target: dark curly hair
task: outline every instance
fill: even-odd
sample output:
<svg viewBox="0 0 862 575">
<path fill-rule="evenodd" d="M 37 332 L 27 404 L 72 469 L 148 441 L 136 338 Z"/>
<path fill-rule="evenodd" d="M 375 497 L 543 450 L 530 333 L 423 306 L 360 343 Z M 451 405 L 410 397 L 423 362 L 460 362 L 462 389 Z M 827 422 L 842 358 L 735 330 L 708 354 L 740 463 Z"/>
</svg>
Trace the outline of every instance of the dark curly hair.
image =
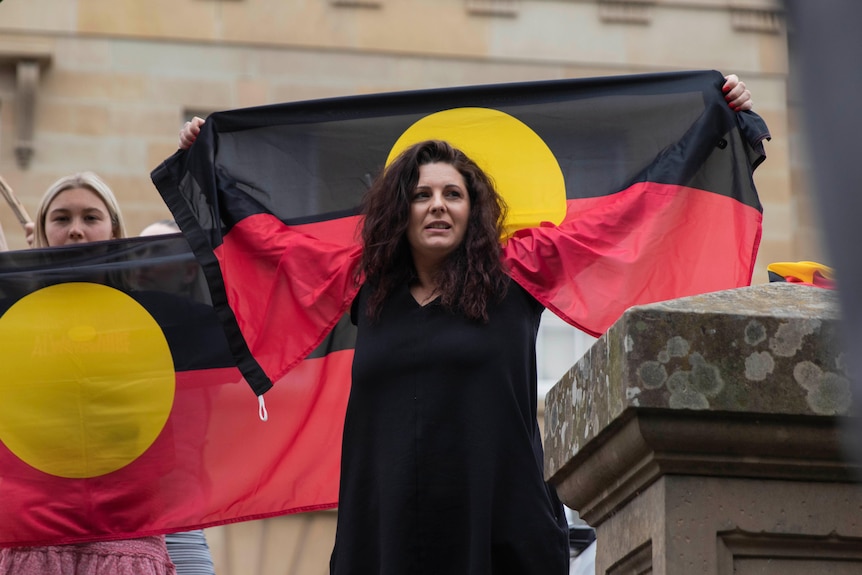
<svg viewBox="0 0 862 575">
<path fill-rule="evenodd" d="M 363 274 L 372 291 L 368 300 L 368 315 L 373 319 L 378 318 L 384 301 L 400 285 L 414 281 L 417 276 L 407 237 L 411 195 L 418 183 L 420 166 L 433 163 L 445 163 L 453 166 L 464 177 L 470 201 L 468 226 L 463 242 L 445 261 L 437 273 L 436 281 L 441 304 L 448 309 L 462 313 L 468 318 L 488 322 L 488 301 L 500 299 L 506 292 L 507 278 L 500 256 L 500 242 L 506 211 L 505 203 L 497 193 L 489 176 L 461 151 L 441 140 L 428 140 L 409 147 L 392 162 L 376 180 L 367 193 L 363 205 L 364 222 L 362 230 L 363 252 L 358 274 Z"/>
</svg>

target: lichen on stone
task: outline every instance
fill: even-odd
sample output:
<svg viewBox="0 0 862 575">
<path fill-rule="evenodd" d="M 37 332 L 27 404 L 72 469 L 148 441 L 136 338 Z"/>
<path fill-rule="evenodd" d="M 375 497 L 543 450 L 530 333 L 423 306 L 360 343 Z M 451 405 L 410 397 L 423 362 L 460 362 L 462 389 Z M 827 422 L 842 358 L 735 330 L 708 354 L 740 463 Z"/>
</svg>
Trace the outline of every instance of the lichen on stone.
<svg viewBox="0 0 862 575">
<path fill-rule="evenodd" d="M 820 326 L 820 320 L 806 320 L 780 324 L 775 335 L 769 340 L 769 346 L 775 355 L 783 357 L 793 357 L 801 348 L 805 337 L 815 332 Z"/>
<path fill-rule="evenodd" d="M 667 379 L 668 375 L 665 366 L 656 361 L 646 361 L 638 368 L 638 375 L 645 388 L 650 389 L 660 389 Z"/>
<path fill-rule="evenodd" d="M 756 320 L 751 320 L 746 326 L 744 335 L 745 341 L 748 345 L 755 346 L 766 340 L 767 335 L 765 326 L 760 322 Z"/>
<path fill-rule="evenodd" d="M 772 356 L 769 352 L 764 351 L 760 352 L 755 352 L 748 356 L 745 361 L 745 378 L 752 381 L 761 381 L 765 380 L 767 376 L 773 373 L 775 366 L 775 362 Z"/>
<path fill-rule="evenodd" d="M 671 357 L 684 357 L 689 354 L 690 347 L 690 343 L 685 339 L 679 336 L 672 336 L 667 342 L 667 351 Z"/>
</svg>

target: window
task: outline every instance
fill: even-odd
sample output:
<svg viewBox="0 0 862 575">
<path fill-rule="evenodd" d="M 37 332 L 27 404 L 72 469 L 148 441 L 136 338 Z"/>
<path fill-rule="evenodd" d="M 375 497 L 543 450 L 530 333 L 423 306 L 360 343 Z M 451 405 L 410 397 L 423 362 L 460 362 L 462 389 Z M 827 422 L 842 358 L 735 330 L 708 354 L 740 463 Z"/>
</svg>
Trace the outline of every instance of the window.
<svg viewBox="0 0 862 575">
<path fill-rule="evenodd" d="M 583 355 L 597 339 L 569 325 L 549 311 L 545 311 L 542 318 L 537 343 L 537 362 L 539 397 L 543 397 L 559 380 Z"/>
</svg>

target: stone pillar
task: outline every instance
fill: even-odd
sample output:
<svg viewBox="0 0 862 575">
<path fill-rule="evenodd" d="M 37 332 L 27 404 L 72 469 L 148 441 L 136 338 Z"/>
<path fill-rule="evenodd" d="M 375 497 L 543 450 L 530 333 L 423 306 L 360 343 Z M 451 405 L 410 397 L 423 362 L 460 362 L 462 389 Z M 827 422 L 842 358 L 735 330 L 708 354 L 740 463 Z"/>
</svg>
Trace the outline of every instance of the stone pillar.
<svg viewBox="0 0 862 575">
<path fill-rule="evenodd" d="M 852 400 L 838 338 L 838 312 L 835 292 L 779 282 L 630 308 L 545 397 L 545 473 L 566 504 L 577 511 L 597 532 L 596 574 L 723 575 L 862 574 L 862 484 L 857 483 L 861 462 L 845 458 L 841 438 Z"/>
</svg>

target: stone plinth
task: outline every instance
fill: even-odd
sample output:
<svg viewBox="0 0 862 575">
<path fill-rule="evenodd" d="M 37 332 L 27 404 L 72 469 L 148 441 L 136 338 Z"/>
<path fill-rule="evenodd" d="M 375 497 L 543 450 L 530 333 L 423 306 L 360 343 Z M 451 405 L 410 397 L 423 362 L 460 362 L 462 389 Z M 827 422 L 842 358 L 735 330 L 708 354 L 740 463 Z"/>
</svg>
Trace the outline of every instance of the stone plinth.
<svg viewBox="0 0 862 575">
<path fill-rule="evenodd" d="M 547 476 L 567 505 L 575 509 L 597 532 L 596 574 L 744 574 L 862 573 L 862 484 L 858 483 L 860 464 L 845 458 L 841 440 L 842 426 L 848 422 L 852 399 L 838 337 L 837 294 L 819 288 L 773 283 L 635 307 L 628 310 L 547 395 L 545 406 L 545 463 Z"/>
</svg>

